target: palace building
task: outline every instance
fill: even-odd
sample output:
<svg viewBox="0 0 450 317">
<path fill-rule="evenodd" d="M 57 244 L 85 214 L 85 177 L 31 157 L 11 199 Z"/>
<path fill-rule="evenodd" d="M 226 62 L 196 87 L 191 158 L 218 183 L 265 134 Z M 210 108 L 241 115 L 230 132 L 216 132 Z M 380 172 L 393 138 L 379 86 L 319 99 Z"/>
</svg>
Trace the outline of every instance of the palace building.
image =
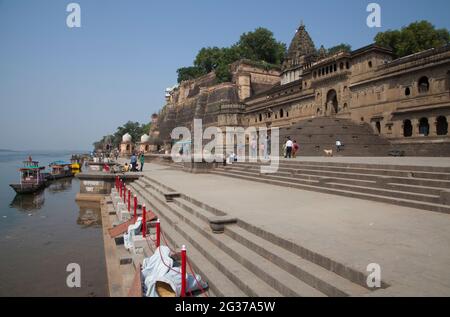
<svg viewBox="0 0 450 317">
<path fill-rule="evenodd" d="M 194 118 L 201 118 L 205 127 L 214 125 L 220 127 L 231 126 L 280 128 L 282 137 L 296 138 L 301 147 L 300 155 L 322 155 L 323 150 L 332 147 L 338 138 L 345 144 L 342 155 L 386 155 L 394 149 L 409 155 L 438 156 L 450 156 L 450 138 L 448 127 L 450 116 L 450 47 L 435 48 L 401 58 L 395 59 L 391 50 L 374 44 L 349 52 L 342 51 L 329 56 L 323 47 L 317 49 L 303 24 L 298 29 L 290 45 L 281 69 L 244 60 L 231 64 L 232 82 L 216 84 L 214 72 L 190 81 L 186 81 L 166 92 L 166 104 L 159 114 L 150 135 L 153 141 L 167 147 L 171 146 L 170 133 L 175 126 L 191 127 Z"/>
</svg>

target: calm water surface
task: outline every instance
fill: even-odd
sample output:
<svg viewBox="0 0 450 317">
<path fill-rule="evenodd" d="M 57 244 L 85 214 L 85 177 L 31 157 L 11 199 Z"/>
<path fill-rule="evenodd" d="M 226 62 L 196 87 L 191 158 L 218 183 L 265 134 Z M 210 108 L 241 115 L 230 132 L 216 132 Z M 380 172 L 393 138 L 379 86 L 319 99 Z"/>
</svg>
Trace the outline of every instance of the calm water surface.
<svg viewBox="0 0 450 317">
<path fill-rule="evenodd" d="M 97 205 L 87 204 L 78 205 L 75 201 L 75 197 L 79 190 L 79 183 L 77 178 L 55 181 L 40 194 L 28 196 L 16 196 L 9 184 L 18 182 L 19 176 L 18 169 L 30 153 L 0 152 L 0 296 L 107 296 L 107 283 L 101 225 L 100 211 Z M 78 263 L 81 268 L 81 288 L 72 289 L 67 287 L 66 280 L 69 274 L 66 270 L 69 263 Z M 55 160 L 69 160 L 71 153 L 56 152 L 52 153 L 31 153 L 33 160 L 38 160 L 43 166 Z"/>
</svg>

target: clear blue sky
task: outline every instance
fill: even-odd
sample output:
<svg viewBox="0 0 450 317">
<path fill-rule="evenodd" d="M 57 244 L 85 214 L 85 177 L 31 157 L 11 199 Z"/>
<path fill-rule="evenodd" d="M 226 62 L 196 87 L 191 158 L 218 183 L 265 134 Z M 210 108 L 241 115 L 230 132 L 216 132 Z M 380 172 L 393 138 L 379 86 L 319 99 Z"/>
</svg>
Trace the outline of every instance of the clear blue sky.
<svg viewBox="0 0 450 317">
<path fill-rule="evenodd" d="M 164 104 L 164 89 L 176 83 L 176 68 L 190 65 L 199 48 L 206 46 L 227 46 L 237 41 L 241 33 L 263 26 L 273 31 L 277 39 L 288 44 L 302 19 L 318 48 L 322 43 L 326 48 L 345 41 L 355 49 L 370 43 L 377 32 L 406 25 L 413 21 L 427 19 L 440 28 L 450 28 L 450 0 L 381 0 L 375 1 L 353 0 L 316 0 L 312 1 L 292 0 L 170 0 L 120 0 L 80 0 L 76 1 L 54 0 L 0 0 L 0 148 L 19 149 L 55 149 L 88 150 L 93 142 L 128 120 L 147 122 L 151 114 Z M 382 8 L 382 29 L 369 29 L 366 25 L 366 5 L 371 2 L 378 2 Z M 75 1 L 81 5 L 82 28 L 70 30 L 66 25 L 66 5 Z"/>
</svg>

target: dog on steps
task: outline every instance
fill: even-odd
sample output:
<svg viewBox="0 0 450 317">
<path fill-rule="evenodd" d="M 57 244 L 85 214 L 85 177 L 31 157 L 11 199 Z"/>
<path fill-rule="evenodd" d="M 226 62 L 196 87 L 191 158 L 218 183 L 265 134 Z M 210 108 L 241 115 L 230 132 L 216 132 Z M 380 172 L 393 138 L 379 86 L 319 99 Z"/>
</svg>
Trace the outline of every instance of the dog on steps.
<svg viewBox="0 0 450 317">
<path fill-rule="evenodd" d="M 333 150 L 332 149 L 328 150 L 325 149 L 324 152 L 326 156 L 331 157 L 333 156 Z"/>
</svg>

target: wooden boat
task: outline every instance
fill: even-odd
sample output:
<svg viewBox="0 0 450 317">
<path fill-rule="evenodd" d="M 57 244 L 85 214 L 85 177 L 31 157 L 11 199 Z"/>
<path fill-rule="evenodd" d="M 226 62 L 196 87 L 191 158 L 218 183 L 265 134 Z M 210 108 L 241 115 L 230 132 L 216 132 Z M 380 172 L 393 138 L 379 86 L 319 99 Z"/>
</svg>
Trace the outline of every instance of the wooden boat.
<svg viewBox="0 0 450 317">
<path fill-rule="evenodd" d="M 55 180 L 64 178 L 73 177 L 74 175 L 73 171 L 72 170 L 72 163 L 65 162 L 61 161 L 54 161 L 56 162 L 52 162 L 49 166 L 51 169 L 50 173 L 47 175 L 47 179 L 50 180 Z"/>
<path fill-rule="evenodd" d="M 20 179 L 20 184 L 10 184 L 10 188 L 11 187 L 19 194 L 30 194 L 35 193 L 45 188 L 46 184 L 46 178 L 42 172 L 46 167 L 39 167 L 39 162 L 30 160 L 23 162 L 24 166 L 19 170 L 21 174 Z"/>
</svg>

